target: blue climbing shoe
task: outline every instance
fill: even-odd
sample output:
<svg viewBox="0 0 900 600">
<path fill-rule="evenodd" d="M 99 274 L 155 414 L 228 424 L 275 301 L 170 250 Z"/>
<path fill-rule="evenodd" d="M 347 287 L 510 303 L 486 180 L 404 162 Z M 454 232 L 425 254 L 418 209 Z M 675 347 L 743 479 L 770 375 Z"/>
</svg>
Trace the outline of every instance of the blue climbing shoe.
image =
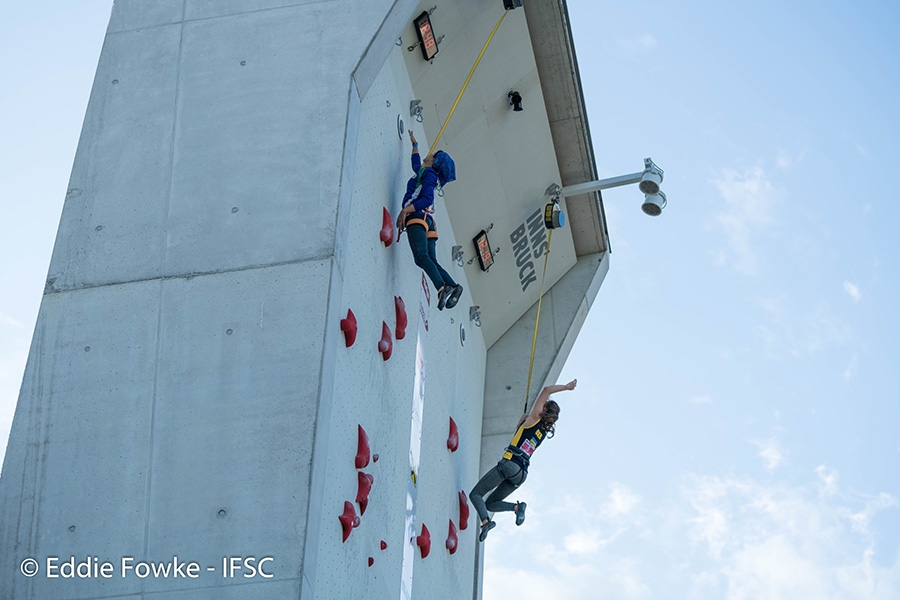
<svg viewBox="0 0 900 600">
<path fill-rule="evenodd" d="M 479 541 L 482 542 L 487 538 L 488 532 L 496 526 L 496 523 L 493 521 L 489 521 L 488 523 L 482 526 L 481 531 L 479 537 Z"/>
<path fill-rule="evenodd" d="M 463 291 L 463 287 L 461 285 L 457 284 L 449 293 L 444 306 L 448 309 L 455 307 L 459 300 Z"/>
<path fill-rule="evenodd" d="M 521 526 L 524 522 L 525 518 L 525 511 L 527 504 L 524 502 L 519 502 L 516 511 L 515 509 L 516 518 L 516 522 L 515 520 L 517 526 Z"/>
<path fill-rule="evenodd" d="M 438 310 L 443 310 L 452 290 L 449 286 L 445 285 L 438 292 L 438 301 L 437 306 Z"/>
</svg>

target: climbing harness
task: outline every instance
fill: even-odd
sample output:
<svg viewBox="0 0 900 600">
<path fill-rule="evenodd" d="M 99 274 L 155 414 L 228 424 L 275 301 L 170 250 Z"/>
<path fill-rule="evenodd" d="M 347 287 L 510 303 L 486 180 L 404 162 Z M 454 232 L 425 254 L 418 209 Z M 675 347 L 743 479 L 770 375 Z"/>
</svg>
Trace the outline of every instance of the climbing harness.
<svg viewBox="0 0 900 600">
<path fill-rule="evenodd" d="M 408 217 L 405 222 L 404 228 L 408 228 L 409 226 L 414 224 L 423 226 L 425 228 L 427 239 L 438 239 L 438 234 L 433 219 L 426 213 L 430 212 L 425 210 L 426 214 L 423 218 L 415 217 Z"/>
<path fill-rule="evenodd" d="M 523 464 L 526 471 L 530 463 L 531 456 L 521 449 L 516 446 L 510 445 L 506 448 L 506 453 L 508 453 L 513 457 L 517 458 L 522 462 L 519 464 Z"/>
</svg>

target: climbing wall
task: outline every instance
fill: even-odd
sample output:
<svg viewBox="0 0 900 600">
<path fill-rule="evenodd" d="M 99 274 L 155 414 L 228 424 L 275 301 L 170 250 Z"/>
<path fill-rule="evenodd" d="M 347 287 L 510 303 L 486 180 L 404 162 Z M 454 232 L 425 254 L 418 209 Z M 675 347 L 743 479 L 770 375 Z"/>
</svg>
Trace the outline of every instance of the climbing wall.
<svg viewBox="0 0 900 600">
<path fill-rule="evenodd" d="M 422 125 L 410 117 L 411 88 L 399 47 L 391 56 L 361 103 L 346 260 L 341 265 L 343 279 L 342 302 L 356 320 L 355 340 L 337 351 L 334 368 L 335 376 L 317 564 L 316 598 L 461 598 L 471 594 L 474 572 L 475 529 L 460 521 L 460 493 L 477 481 L 486 349 L 479 329 L 467 318 L 471 301 L 467 291 L 454 310 L 437 311 L 435 290 L 414 264 L 405 233 L 398 242 L 393 225 L 411 169 L 407 129 L 412 128 L 423 148 L 428 147 Z M 462 269 L 450 260 L 454 237 L 443 203 L 453 201 L 453 187 L 450 183 L 443 198 L 437 197 L 435 218 L 440 236 L 437 247 L 438 261 L 467 289 Z M 369 458 L 364 467 L 360 461 L 360 431 L 366 432 Z M 387 246 L 380 235 L 387 209 L 391 234 Z M 371 476 L 364 515 L 357 497 Z M 353 517 L 340 519 L 348 505 L 359 520 L 355 528 Z M 410 522 L 416 538 L 431 545 L 418 546 L 410 533 Z M 407 320 L 398 336 L 398 305 L 401 322 Z M 389 359 L 386 352 L 385 329 L 389 334 Z"/>
<path fill-rule="evenodd" d="M 521 402 L 530 323 L 521 317 L 539 297 L 535 265 L 544 241 L 538 219 L 548 183 L 562 181 L 523 12 L 510 13 L 440 143 L 456 160 L 458 178 L 437 201 L 438 259 L 467 290 L 454 310 L 437 311 L 434 290 L 415 265 L 405 237 L 397 242 L 393 224 L 410 171 L 408 127 L 427 149 L 502 8 L 498 1 L 311 0 L 122 0 L 114 6 L 79 144 L 0 482 L 0 599 L 22 600 L 151 597 L 159 600 L 299 598 L 466 598 L 478 593 L 475 531 L 465 493 L 479 479 L 479 447 L 505 443 Z M 17 571 L 21 561 L 90 556 L 105 561 L 197 561 L 203 577 L 113 577 L 74 581 Z M 540 349 L 570 345 L 593 296 L 582 289 L 595 271 L 584 267 L 549 292 L 552 331 L 559 344 L 541 343 L 536 356 L 545 373 L 560 361 Z M 412 20 L 430 9 L 441 52 L 432 64 L 416 52 Z M 547 287 L 576 262 L 572 242 L 554 235 Z M 473 235 L 490 229 L 496 264 L 485 273 L 474 260 Z M 266 574 L 224 573 L 223 557 L 266 558 Z M 506 96 L 511 88 L 522 93 L 528 109 L 513 113 Z M 421 100 L 423 122 L 409 116 L 412 100 Z M 461 248 L 462 265 L 450 260 L 453 246 Z M 482 329 L 469 318 L 480 304 Z"/>
</svg>

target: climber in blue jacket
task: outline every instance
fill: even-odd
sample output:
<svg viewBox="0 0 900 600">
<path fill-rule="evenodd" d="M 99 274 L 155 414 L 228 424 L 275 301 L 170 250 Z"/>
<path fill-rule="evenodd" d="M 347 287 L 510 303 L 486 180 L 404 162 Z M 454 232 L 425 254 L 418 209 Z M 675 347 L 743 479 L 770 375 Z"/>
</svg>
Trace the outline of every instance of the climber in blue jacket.
<svg viewBox="0 0 900 600">
<path fill-rule="evenodd" d="M 418 150 L 418 145 L 412 130 L 408 130 L 412 145 L 411 165 L 415 175 L 409 179 L 401 210 L 397 217 L 398 241 L 403 231 L 407 230 L 409 243 L 416 264 L 428 275 L 438 292 L 438 309 L 452 308 L 458 303 L 464 288 L 455 282 L 446 270 L 441 267 L 436 258 L 436 242 L 438 235 L 433 219 L 434 191 L 439 182 L 442 187 L 455 179 L 455 165 L 452 159 L 446 152 L 438 151 L 421 159 Z"/>
</svg>

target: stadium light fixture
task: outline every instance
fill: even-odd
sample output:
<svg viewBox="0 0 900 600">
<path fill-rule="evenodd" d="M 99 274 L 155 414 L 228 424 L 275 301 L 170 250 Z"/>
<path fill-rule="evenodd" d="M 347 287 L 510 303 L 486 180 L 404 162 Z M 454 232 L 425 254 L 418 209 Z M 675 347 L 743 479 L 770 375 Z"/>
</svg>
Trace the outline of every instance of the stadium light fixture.
<svg viewBox="0 0 900 600">
<path fill-rule="evenodd" d="M 567 186 L 561 188 L 554 184 L 547 191 L 547 195 L 567 197 L 638 183 L 640 191 L 645 194 L 642 210 L 646 214 L 652 216 L 659 216 L 667 204 L 666 196 L 660 189 L 660 185 L 663 181 L 664 171 L 660 168 L 649 158 L 644 158 L 644 171 L 605 179 Z"/>
</svg>

